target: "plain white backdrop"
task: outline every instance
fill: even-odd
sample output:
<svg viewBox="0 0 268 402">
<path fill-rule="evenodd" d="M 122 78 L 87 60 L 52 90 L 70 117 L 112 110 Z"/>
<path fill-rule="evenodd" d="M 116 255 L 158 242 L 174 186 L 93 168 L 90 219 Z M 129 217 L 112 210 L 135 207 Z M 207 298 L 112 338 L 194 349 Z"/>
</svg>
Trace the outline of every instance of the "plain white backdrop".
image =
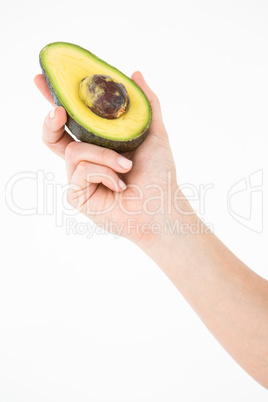
<svg viewBox="0 0 268 402">
<path fill-rule="evenodd" d="M 267 216 L 268 52 L 268 4 L 266 0 L 112 1 L 0 1 L 1 61 L 1 181 L 6 190 L 6 202 L 2 196 L 1 217 L 0 319 L 0 402 L 69 402 L 73 401 L 142 402 L 208 402 L 267 401 L 267 392 L 244 372 L 221 347 L 158 267 L 141 251 L 128 241 L 97 232 L 95 227 L 82 216 L 69 211 L 63 215 L 64 192 L 66 181 L 64 164 L 41 143 L 41 125 L 51 106 L 39 95 L 33 84 L 33 76 L 40 72 L 38 54 L 42 47 L 53 41 L 67 41 L 83 46 L 128 75 L 137 69 L 141 71 L 160 99 L 177 167 L 178 181 L 192 197 L 192 189 L 210 185 L 204 201 L 192 198 L 192 204 L 220 238 L 236 255 L 259 274 L 268 278 L 267 235 Z"/>
</svg>

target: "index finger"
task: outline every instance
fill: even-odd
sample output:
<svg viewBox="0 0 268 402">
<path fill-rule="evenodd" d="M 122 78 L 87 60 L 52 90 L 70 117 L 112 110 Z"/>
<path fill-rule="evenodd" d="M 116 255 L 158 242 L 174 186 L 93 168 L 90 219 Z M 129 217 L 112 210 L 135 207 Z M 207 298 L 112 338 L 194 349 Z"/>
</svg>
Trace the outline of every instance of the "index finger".
<svg viewBox="0 0 268 402">
<path fill-rule="evenodd" d="M 48 87 L 45 79 L 43 75 L 41 74 L 39 74 L 34 77 L 34 82 L 36 86 L 46 99 L 54 106 L 55 106 L 54 102 Z"/>
<path fill-rule="evenodd" d="M 66 112 L 63 107 L 56 107 L 46 118 L 44 122 L 43 129 L 43 140 L 46 145 L 54 152 L 58 155 L 63 158 L 65 157 L 65 149 L 68 144 L 74 140 L 65 130 L 65 125 L 67 117 Z M 38 75 L 34 77 L 34 82 L 37 87 L 46 99 L 55 107 L 55 105 L 44 77 L 42 74 L 38 74 Z"/>
</svg>

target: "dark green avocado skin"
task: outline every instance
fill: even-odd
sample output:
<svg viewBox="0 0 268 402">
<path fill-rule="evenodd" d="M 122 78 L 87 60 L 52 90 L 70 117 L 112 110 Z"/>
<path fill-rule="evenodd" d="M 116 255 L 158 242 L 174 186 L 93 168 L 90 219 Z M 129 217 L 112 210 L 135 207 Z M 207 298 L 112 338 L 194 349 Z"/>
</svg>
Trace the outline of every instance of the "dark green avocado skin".
<svg viewBox="0 0 268 402">
<path fill-rule="evenodd" d="M 74 118 L 72 118 L 67 112 L 67 120 L 66 125 L 71 132 L 78 140 L 89 143 L 112 149 L 120 153 L 131 151 L 137 148 L 144 141 L 148 134 L 149 130 L 150 124 L 145 129 L 139 136 L 129 140 L 123 141 L 118 141 L 105 138 L 98 136 L 91 132 L 87 130 L 82 126 L 77 123 Z M 56 106 L 62 106 L 55 92 L 45 71 L 40 60 L 39 60 L 42 72 L 47 84 L 51 94 L 54 102 Z"/>
</svg>

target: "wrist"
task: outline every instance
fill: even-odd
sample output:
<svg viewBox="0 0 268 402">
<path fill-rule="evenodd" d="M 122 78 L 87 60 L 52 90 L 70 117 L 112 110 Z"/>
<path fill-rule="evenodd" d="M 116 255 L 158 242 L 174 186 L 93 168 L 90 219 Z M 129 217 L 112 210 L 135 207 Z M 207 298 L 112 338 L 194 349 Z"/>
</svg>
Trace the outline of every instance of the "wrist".
<svg viewBox="0 0 268 402">
<path fill-rule="evenodd" d="M 175 250 L 182 252 L 186 245 L 193 236 L 205 232 L 209 232 L 209 230 L 196 214 L 192 208 L 189 202 L 182 192 L 177 188 L 172 199 L 172 205 L 170 208 L 166 208 L 165 213 L 156 215 L 148 226 L 148 232 L 139 237 L 135 242 L 141 249 L 153 259 L 155 260 L 158 265 L 166 264 L 168 259 L 173 255 Z"/>
</svg>

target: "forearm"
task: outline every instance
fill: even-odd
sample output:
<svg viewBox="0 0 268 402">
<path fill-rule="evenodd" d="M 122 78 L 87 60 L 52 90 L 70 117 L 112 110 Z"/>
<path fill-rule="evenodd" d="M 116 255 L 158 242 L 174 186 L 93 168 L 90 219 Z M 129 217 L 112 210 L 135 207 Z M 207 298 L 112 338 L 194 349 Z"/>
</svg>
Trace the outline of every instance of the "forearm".
<svg viewBox="0 0 268 402">
<path fill-rule="evenodd" d="M 268 388 L 268 282 L 252 271 L 244 264 L 212 233 L 208 231 L 206 227 L 194 214 L 193 216 L 179 219 L 182 224 L 187 219 L 187 224 L 190 228 L 191 223 L 197 227 L 199 233 L 167 233 L 161 236 L 157 236 L 153 242 L 145 244 L 143 248 L 155 261 L 170 279 L 193 308 L 210 331 L 237 362 L 254 378 L 264 386 Z"/>
</svg>

